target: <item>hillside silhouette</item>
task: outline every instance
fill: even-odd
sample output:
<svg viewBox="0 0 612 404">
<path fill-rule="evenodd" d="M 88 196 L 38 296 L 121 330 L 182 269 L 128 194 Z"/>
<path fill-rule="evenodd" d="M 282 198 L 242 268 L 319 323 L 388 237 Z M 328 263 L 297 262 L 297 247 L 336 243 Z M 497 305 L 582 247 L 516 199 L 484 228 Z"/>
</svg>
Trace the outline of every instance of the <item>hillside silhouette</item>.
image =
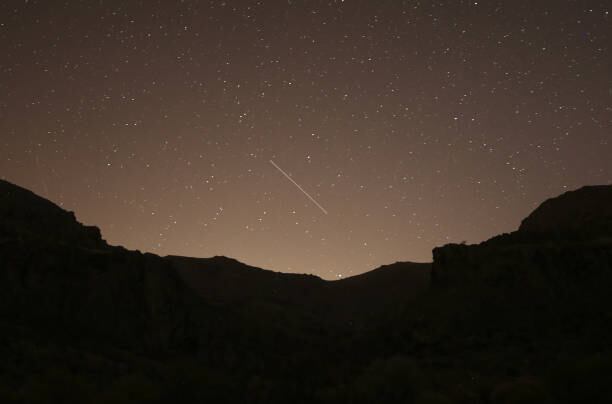
<svg viewBox="0 0 612 404">
<path fill-rule="evenodd" d="M 612 346 L 612 186 L 588 186 L 545 201 L 513 231 L 475 245 L 451 244 L 433 249 L 433 264 L 394 263 L 360 275 L 330 282 L 311 275 L 285 274 L 252 267 L 227 257 L 197 258 L 145 254 L 106 244 L 98 228 L 79 224 L 74 214 L 16 185 L 0 180 L 0 375 L 0 402 L 16 403 L 199 402 L 244 403 L 458 403 L 612 403 Z"/>
</svg>

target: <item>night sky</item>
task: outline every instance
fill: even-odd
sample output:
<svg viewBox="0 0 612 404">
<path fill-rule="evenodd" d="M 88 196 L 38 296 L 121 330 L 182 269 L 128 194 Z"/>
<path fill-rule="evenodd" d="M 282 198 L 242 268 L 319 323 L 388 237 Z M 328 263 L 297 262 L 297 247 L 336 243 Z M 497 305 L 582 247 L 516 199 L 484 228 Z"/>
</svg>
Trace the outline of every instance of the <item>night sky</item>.
<svg viewBox="0 0 612 404">
<path fill-rule="evenodd" d="M 283 272 L 313 273 L 328 279 L 357 274 L 394 261 L 430 261 L 432 247 L 452 242 L 479 242 L 494 235 L 515 230 L 526 215 L 544 199 L 587 184 L 612 184 L 612 1 L 314 1 L 298 0 L 276 1 L 1 1 L 0 6 L 0 177 L 28 188 L 74 212 L 82 223 L 99 225 L 106 241 L 142 251 L 203 257 L 226 254 L 249 264 Z"/>
</svg>

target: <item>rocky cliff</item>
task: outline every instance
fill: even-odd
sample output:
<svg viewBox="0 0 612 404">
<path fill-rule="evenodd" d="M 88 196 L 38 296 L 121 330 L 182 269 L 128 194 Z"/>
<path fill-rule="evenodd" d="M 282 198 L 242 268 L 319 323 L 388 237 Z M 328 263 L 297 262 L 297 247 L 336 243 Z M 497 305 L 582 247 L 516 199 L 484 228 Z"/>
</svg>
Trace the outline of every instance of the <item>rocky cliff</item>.
<svg viewBox="0 0 612 404">
<path fill-rule="evenodd" d="M 102 239 L 100 231 L 97 227 L 83 225 L 77 221 L 73 212 L 68 212 L 49 201 L 36 195 L 28 190 L 3 180 L 0 180 L 0 233 L 0 240 L 7 239 L 36 240 L 40 241 L 45 240 L 57 243 L 67 244 L 93 248 L 104 248 L 108 245 Z"/>
<path fill-rule="evenodd" d="M 594 239 L 599 238 L 612 238 L 612 186 L 586 186 L 577 190 L 568 192 L 554 198 L 549 199 L 544 202 L 526 218 L 522 222 L 519 228 L 519 233 L 538 233 L 549 237 L 555 235 L 568 238 Z"/>
<path fill-rule="evenodd" d="M 504 285 L 553 285 L 584 280 L 599 281 L 612 278 L 612 186 L 590 186 L 566 193 L 543 203 L 523 221 L 519 229 L 512 233 L 498 236 L 477 245 L 465 245 L 451 244 L 433 249 L 432 282 L 436 285 L 457 285 L 470 281 Z"/>
<path fill-rule="evenodd" d="M 96 227 L 84 226 L 76 220 L 74 215 L 24 189 L 4 181 L 0 181 L 0 315 L 5 322 L 33 328 L 48 337 L 58 336 L 63 339 L 71 336 L 79 340 L 94 339 L 141 349 L 160 349 L 185 344 L 193 339 L 195 323 L 193 318 L 194 296 L 168 262 L 157 256 L 106 245 Z"/>
</svg>

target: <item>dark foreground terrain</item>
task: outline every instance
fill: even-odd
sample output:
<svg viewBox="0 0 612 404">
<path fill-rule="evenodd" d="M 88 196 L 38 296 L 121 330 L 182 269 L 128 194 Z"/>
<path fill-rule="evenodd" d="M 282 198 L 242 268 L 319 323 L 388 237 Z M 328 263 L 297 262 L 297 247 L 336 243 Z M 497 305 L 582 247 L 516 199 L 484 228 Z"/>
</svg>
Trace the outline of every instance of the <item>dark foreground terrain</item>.
<svg viewBox="0 0 612 404">
<path fill-rule="evenodd" d="M 13 403 L 513 403 L 612 403 L 612 186 L 585 187 L 547 201 L 526 218 L 516 232 L 501 235 L 477 245 L 448 245 L 434 249 L 432 264 L 395 263 L 352 278 L 331 282 L 313 276 L 276 273 L 252 267 L 226 257 L 203 259 L 145 254 L 106 244 L 97 228 L 80 225 L 74 215 L 20 187 L 0 180 L 0 403 Z"/>
</svg>

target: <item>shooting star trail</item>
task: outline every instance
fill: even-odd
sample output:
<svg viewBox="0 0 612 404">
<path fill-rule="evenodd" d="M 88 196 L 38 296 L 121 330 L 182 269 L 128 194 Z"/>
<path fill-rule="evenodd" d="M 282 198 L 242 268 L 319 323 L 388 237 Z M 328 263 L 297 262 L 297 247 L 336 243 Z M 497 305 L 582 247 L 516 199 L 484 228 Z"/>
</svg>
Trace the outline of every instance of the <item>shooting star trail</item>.
<svg viewBox="0 0 612 404">
<path fill-rule="evenodd" d="M 283 170 L 273 161 L 269 160 L 272 165 L 278 170 L 288 179 L 303 193 L 326 215 L 329 213 L 311 196 L 298 184 Z"/>
</svg>

